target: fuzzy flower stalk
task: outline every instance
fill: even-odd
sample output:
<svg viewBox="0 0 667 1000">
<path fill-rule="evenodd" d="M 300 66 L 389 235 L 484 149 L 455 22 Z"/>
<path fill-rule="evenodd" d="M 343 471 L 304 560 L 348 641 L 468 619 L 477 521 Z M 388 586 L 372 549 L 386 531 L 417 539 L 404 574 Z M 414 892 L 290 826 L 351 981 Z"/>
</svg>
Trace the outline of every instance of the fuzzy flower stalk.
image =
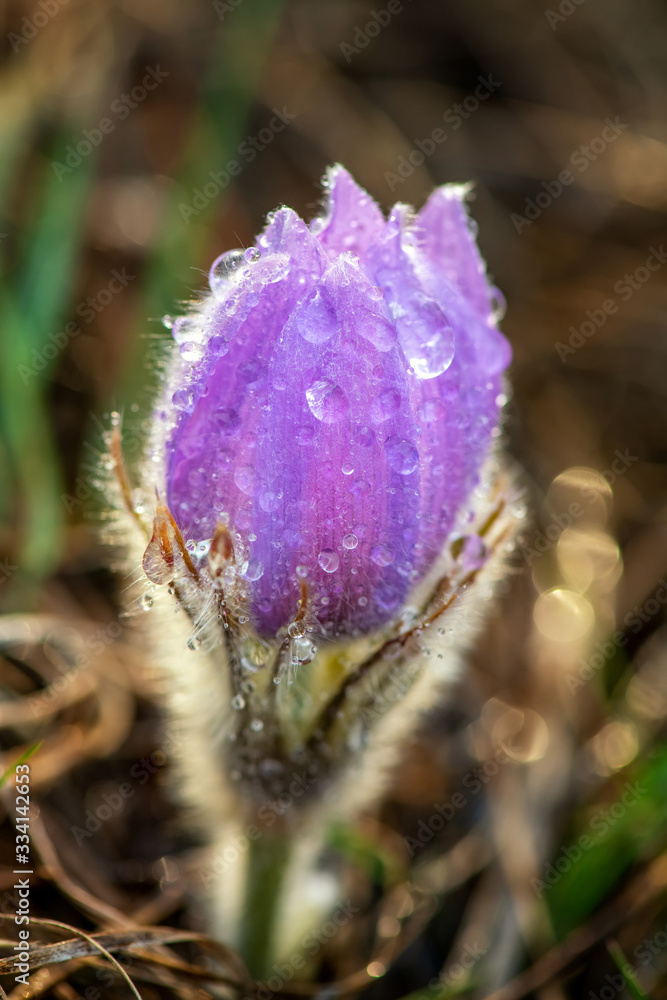
<svg viewBox="0 0 667 1000">
<path fill-rule="evenodd" d="M 508 484 L 495 448 L 510 348 L 498 328 L 499 296 L 487 279 L 464 204 L 467 188 L 447 184 L 435 190 L 419 214 L 399 203 L 387 217 L 341 166 L 327 173 L 325 210 L 309 224 L 285 206 L 271 214 L 254 247 L 222 254 L 210 268 L 208 293 L 171 326 L 172 340 L 138 487 L 129 483 L 121 461 L 118 429 L 109 438 L 126 514 L 130 560 L 144 566 L 135 606 L 145 609 L 156 664 L 160 668 L 166 707 L 181 736 L 178 778 L 181 797 L 203 833 L 206 855 L 194 874 L 195 888 L 207 902 L 210 930 L 240 947 L 253 973 L 259 975 L 336 896 L 333 880 L 316 865 L 331 818 L 350 819 L 380 795 L 404 737 L 413 732 L 479 628 L 510 544 L 514 518 Z"/>
</svg>

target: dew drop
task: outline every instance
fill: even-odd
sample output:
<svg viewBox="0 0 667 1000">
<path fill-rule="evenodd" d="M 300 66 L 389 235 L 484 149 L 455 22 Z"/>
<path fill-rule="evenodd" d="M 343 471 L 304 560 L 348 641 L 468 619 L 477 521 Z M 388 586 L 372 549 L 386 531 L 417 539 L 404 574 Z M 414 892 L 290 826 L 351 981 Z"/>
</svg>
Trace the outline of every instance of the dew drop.
<svg viewBox="0 0 667 1000">
<path fill-rule="evenodd" d="M 279 494 L 273 491 L 269 490 L 260 494 L 259 499 L 259 505 L 262 510 L 268 513 L 270 513 L 278 509 L 281 504 L 281 498 Z"/>
<path fill-rule="evenodd" d="M 491 291 L 491 308 L 490 321 L 493 323 L 499 323 L 505 315 L 507 306 L 505 298 L 501 291 L 497 288 L 494 287 Z"/>
<path fill-rule="evenodd" d="M 349 462 L 344 462 L 340 470 L 346 475 L 351 475 L 354 471 L 354 466 Z"/>
<path fill-rule="evenodd" d="M 308 637 L 299 637 L 294 640 L 291 647 L 291 654 L 292 662 L 296 664 L 303 664 L 311 662 L 314 658 L 317 652 L 317 647 Z"/>
<path fill-rule="evenodd" d="M 417 449 L 408 441 L 394 437 L 387 440 L 387 460 L 390 467 L 395 471 L 402 475 L 409 475 L 417 469 L 419 462 L 419 457 Z"/>
<path fill-rule="evenodd" d="M 384 567 L 390 565 L 394 560 L 394 552 L 390 547 L 379 543 L 372 548 L 370 556 L 372 562 L 379 566 Z"/>
<path fill-rule="evenodd" d="M 318 562 L 321 568 L 327 573 L 333 573 L 338 569 L 340 560 L 337 554 L 332 549 L 326 548 L 321 550 L 318 556 Z"/>
<path fill-rule="evenodd" d="M 337 423 L 346 417 L 349 411 L 349 403 L 345 394 L 339 386 L 327 379 L 319 379 L 306 390 L 306 397 L 309 408 L 313 415 L 324 423 L 329 424 Z"/>
<path fill-rule="evenodd" d="M 353 533 L 349 533 L 344 536 L 342 540 L 342 543 L 345 549 L 351 550 L 356 548 L 358 544 L 358 539 L 357 535 Z"/>
<path fill-rule="evenodd" d="M 303 339 L 312 344 L 323 344 L 331 338 L 337 329 L 337 320 L 335 310 L 331 304 L 325 297 L 319 288 L 297 311 L 295 321 L 298 330 Z"/>
<path fill-rule="evenodd" d="M 231 408 L 222 408 L 214 413 L 211 417 L 211 423 L 214 429 L 226 435 L 230 435 L 236 432 L 240 428 L 241 420 L 237 411 Z"/>
<path fill-rule="evenodd" d="M 454 331 L 437 303 L 431 299 L 414 297 L 405 307 L 397 310 L 396 323 L 401 346 L 416 377 L 420 379 L 431 379 L 443 373 L 450 365 L 454 357 L 455 342 Z"/>
<path fill-rule="evenodd" d="M 254 477 L 254 471 L 252 467 L 248 466 L 244 466 L 236 469 L 233 476 L 235 485 L 246 495 L 251 495 L 253 491 Z"/>
<path fill-rule="evenodd" d="M 201 359 L 203 355 L 203 350 L 202 345 L 194 341 L 189 340 L 180 344 L 180 354 L 185 361 L 191 362 L 195 362 Z"/>
<path fill-rule="evenodd" d="M 373 423 L 378 424 L 383 422 L 389 419 L 397 413 L 400 407 L 401 400 L 400 393 L 394 389 L 387 389 L 379 394 L 373 401 L 370 408 L 370 416 Z"/>
<path fill-rule="evenodd" d="M 145 611 L 149 610 L 154 604 L 153 597 L 149 594 L 143 594 L 140 598 L 138 603 L 140 608 Z"/>
<path fill-rule="evenodd" d="M 301 637 L 305 634 L 306 630 L 303 622 L 294 622 L 289 625 L 287 630 L 288 634 L 292 638 L 296 638 Z"/>
<path fill-rule="evenodd" d="M 199 322 L 193 317 L 189 316 L 185 316 L 175 320 L 171 326 L 172 336 L 176 343 L 180 344 L 201 339 L 202 333 Z"/>
<path fill-rule="evenodd" d="M 248 247 L 243 254 L 243 257 L 246 262 L 253 262 L 259 260 L 261 256 L 261 250 L 256 247 Z"/>
<path fill-rule="evenodd" d="M 264 572 L 264 567 L 261 561 L 256 559 L 251 559 L 248 563 L 247 568 L 244 575 L 247 580 L 254 582 L 260 579 Z"/>
<path fill-rule="evenodd" d="M 299 445 L 307 445 L 313 442 L 315 435 L 315 429 L 311 426 L 305 425 L 298 428 L 296 434 L 296 440 Z"/>
<path fill-rule="evenodd" d="M 358 317 L 357 329 L 359 333 L 379 350 L 385 352 L 391 350 L 397 342 L 397 330 L 382 316 L 367 310 Z"/>
<path fill-rule="evenodd" d="M 250 728 L 255 732 L 259 732 L 263 730 L 264 724 L 262 720 L 258 719 L 253 719 L 250 724 Z"/>
<path fill-rule="evenodd" d="M 361 425 L 356 427 L 352 435 L 352 442 L 362 447 L 370 447 L 373 443 L 375 439 L 375 433 L 372 428 L 364 425 Z"/>
<path fill-rule="evenodd" d="M 265 758 L 258 764 L 258 770 L 262 778 L 266 780 L 269 780 L 281 777 L 284 773 L 284 766 L 277 760 L 269 758 Z"/>
<path fill-rule="evenodd" d="M 193 405 L 194 399 L 193 393 L 191 389 L 178 389 L 172 396 L 172 402 L 175 408 L 179 410 L 186 411 L 190 409 Z"/>
<path fill-rule="evenodd" d="M 370 483 L 366 480 L 361 478 L 354 481 L 350 487 L 349 491 L 356 497 L 362 497 L 368 495 L 371 489 Z"/>
<path fill-rule="evenodd" d="M 244 250 L 233 250 L 224 253 L 214 260 L 209 272 L 209 285 L 212 292 L 216 295 L 224 290 L 228 280 L 245 262 Z"/>
<path fill-rule="evenodd" d="M 245 707 L 246 703 L 245 698 L 240 694 L 238 694 L 233 697 L 231 701 L 231 705 L 234 710 L 239 711 Z"/>
<path fill-rule="evenodd" d="M 306 578 L 308 574 L 308 568 L 304 565 L 298 565 L 295 571 L 297 576 L 302 579 Z"/>
</svg>

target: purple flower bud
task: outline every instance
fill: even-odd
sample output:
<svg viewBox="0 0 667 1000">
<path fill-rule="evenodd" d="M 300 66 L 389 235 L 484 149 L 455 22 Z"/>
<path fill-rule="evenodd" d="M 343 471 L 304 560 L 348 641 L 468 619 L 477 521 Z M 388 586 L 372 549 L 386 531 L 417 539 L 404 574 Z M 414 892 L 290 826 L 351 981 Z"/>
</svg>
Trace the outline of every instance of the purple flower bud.
<svg viewBox="0 0 667 1000">
<path fill-rule="evenodd" d="M 234 543 L 234 571 L 223 586 L 238 585 L 248 597 L 251 618 L 260 636 L 269 637 L 295 619 L 305 582 L 309 615 L 328 636 L 363 634 L 384 624 L 400 610 L 410 589 L 424 576 L 458 522 L 478 478 L 498 421 L 502 374 L 510 360 L 510 348 L 497 328 L 497 295 L 489 285 L 464 206 L 465 188 L 449 185 L 436 189 L 418 216 L 399 203 L 386 221 L 378 207 L 339 165 L 328 172 L 326 212 L 308 226 L 288 207 L 273 212 L 255 248 L 223 254 L 210 269 L 211 294 L 189 315 L 174 322 L 172 333 L 177 345 L 159 415 L 167 429 L 163 437 L 165 471 L 161 494 L 196 563 L 223 523 Z M 209 563 L 199 560 L 202 579 L 213 579 Z"/>
</svg>

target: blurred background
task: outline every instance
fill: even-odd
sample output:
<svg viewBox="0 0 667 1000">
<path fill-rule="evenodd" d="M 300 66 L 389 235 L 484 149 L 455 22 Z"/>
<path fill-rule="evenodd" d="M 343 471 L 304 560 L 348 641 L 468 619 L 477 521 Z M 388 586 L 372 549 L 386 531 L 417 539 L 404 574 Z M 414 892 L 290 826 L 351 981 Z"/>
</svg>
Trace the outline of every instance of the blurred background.
<svg viewBox="0 0 667 1000">
<path fill-rule="evenodd" d="M 105 505 L 95 486 L 111 412 L 123 413 L 124 450 L 131 468 L 145 432 L 165 324 L 202 287 L 211 260 L 225 249 L 252 245 L 266 212 L 285 202 L 308 218 L 319 208 L 324 168 L 340 160 L 386 210 L 397 200 L 420 206 L 435 183 L 471 181 L 480 248 L 509 305 L 503 327 L 515 350 L 505 437 L 527 510 L 508 586 L 465 672 L 408 751 L 382 811 L 332 835 L 331 854 L 359 914 L 334 935 L 323 934 L 300 977 L 373 998 L 667 997 L 667 629 L 667 336 L 667 9 L 659 0 L 555 0 L 551 8 L 533 0 L 379 0 L 375 7 L 351 0 L 159 0 L 5 0 L 0 9 L 0 598 L 0 743 L 5 768 L 29 752 L 38 810 L 31 829 L 37 860 L 32 913 L 88 932 L 121 925 L 201 930 L 201 916 L 190 902 L 189 864 L 196 846 L 177 821 L 168 791 L 169 750 L 143 676 L 141 645 L 119 610 L 124 580 L 114 576 L 97 530 Z M 143 996 L 210 996 L 203 942 L 182 944 L 175 935 L 144 960 L 115 949 Z M 30 996 L 128 996 L 129 985 L 107 962 L 71 957 L 33 974 Z M 9 940 L 15 906 L 11 810 L 0 831 L 0 908 Z M 32 938 L 50 942 L 77 934 L 36 924 Z M 300 996 L 308 989 L 283 980 L 271 993 Z"/>
</svg>

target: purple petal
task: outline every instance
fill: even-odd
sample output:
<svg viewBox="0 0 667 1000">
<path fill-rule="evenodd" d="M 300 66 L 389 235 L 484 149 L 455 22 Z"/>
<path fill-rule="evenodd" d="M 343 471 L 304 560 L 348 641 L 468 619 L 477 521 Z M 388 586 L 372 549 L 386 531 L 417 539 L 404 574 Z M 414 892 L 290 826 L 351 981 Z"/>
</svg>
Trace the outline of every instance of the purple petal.
<svg viewBox="0 0 667 1000">
<path fill-rule="evenodd" d="M 322 245 L 329 251 L 341 252 L 350 251 L 360 256 L 378 235 L 384 225 L 384 218 L 380 209 L 367 192 L 358 186 L 347 170 L 338 164 L 327 170 L 324 185 L 328 195 L 324 216 L 315 218 L 311 224 L 311 231 L 316 234 Z"/>
<path fill-rule="evenodd" d="M 272 213 L 255 249 L 223 255 L 211 270 L 212 293 L 193 314 L 173 326 L 182 359 L 172 365 L 164 410 L 173 418 L 167 441 L 167 502 L 189 544 L 211 539 L 221 521 L 236 534 L 255 627 L 268 638 L 296 616 L 302 580 L 308 582 L 309 610 L 327 636 L 354 635 L 376 629 L 393 616 L 441 550 L 479 476 L 498 417 L 501 372 L 509 360 L 509 348 L 490 315 L 490 295 L 480 260 L 456 189 L 437 191 L 416 221 L 405 206 L 396 206 L 386 224 L 377 207 L 341 167 L 330 170 L 328 215 L 310 228 L 287 207 Z"/>
</svg>

